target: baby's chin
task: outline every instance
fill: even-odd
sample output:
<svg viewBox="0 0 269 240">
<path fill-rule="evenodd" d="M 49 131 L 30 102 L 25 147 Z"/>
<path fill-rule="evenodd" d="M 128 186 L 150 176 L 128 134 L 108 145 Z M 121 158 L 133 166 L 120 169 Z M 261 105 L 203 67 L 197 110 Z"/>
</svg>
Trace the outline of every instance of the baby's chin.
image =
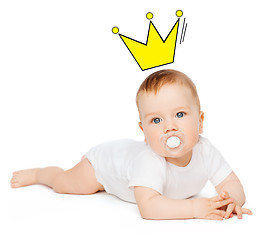
<svg viewBox="0 0 269 240">
<path fill-rule="evenodd" d="M 183 157 L 187 154 L 185 154 L 181 152 L 179 153 L 168 153 L 163 155 L 164 158 L 169 159 L 167 158 L 172 159 L 178 159 Z"/>
<path fill-rule="evenodd" d="M 180 150 L 172 149 L 172 151 L 163 150 L 158 152 L 155 152 L 160 156 L 166 158 L 173 158 L 175 159 L 184 157 L 186 154 L 187 153 L 183 150 Z"/>
</svg>

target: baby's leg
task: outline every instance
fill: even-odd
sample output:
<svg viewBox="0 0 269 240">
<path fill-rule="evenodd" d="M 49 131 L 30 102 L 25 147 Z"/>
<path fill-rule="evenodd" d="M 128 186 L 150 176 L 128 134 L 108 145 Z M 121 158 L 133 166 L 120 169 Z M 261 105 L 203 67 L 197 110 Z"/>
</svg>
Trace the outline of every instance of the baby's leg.
<svg viewBox="0 0 269 240">
<path fill-rule="evenodd" d="M 92 194 L 104 190 L 103 186 L 98 182 L 95 176 L 94 170 L 91 164 L 85 156 L 83 156 L 80 162 L 76 166 L 69 170 L 65 171 L 58 167 L 53 167 L 30 169 L 24 170 L 13 173 L 13 177 L 11 180 L 11 187 L 15 188 L 35 184 L 43 184 L 48 186 L 52 188 L 56 192 L 60 193 L 73 194 Z"/>
<path fill-rule="evenodd" d="M 11 181 L 10 180 L 12 189 L 13 188 L 17 188 L 30 185 L 37 184 L 42 184 L 46 185 L 50 187 L 53 187 L 53 181 L 56 175 L 59 173 L 63 172 L 64 170 L 58 167 L 48 167 L 46 168 L 37 168 L 22 170 L 14 172 Z"/>
</svg>

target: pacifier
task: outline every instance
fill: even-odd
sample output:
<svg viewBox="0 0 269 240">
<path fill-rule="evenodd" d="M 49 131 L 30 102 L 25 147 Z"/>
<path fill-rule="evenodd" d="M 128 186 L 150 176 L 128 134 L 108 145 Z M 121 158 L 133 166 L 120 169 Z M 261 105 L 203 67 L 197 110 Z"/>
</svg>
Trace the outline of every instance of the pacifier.
<svg viewBox="0 0 269 240">
<path fill-rule="evenodd" d="M 176 131 L 174 132 L 168 132 L 167 134 L 163 134 L 160 138 L 161 144 L 162 146 L 167 152 L 172 153 L 177 153 L 182 150 L 182 149 L 184 145 L 184 133 L 181 131 Z"/>
<path fill-rule="evenodd" d="M 181 142 L 179 138 L 175 136 L 171 136 L 173 137 L 169 137 L 167 140 L 167 146 L 170 148 L 175 148 L 179 146 Z"/>
</svg>

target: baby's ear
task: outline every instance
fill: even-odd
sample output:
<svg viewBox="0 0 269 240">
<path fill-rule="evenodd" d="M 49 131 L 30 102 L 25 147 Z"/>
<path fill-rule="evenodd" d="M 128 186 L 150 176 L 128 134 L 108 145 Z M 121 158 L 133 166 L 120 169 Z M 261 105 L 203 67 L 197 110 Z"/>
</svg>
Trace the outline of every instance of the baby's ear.
<svg viewBox="0 0 269 240">
<path fill-rule="evenodd" d="M 142 122 L 139 122 L 139 126 L 140 128 L 143 132 L 144 133 L 142 125 Z M 145 137 L 144 141 L 147 142 Z"/>
<path fill-rule="evenodd" d="M 202 134 L 203 132 L 203 126 L 204 116 L 204 112 L 200 111 L 200 112 L 199 116 L 200 114 L 199 119 L 199 134 Z"/>
<path fill-rule="evenodd" d="M 139 122 L 139 126 L 142 131 L 143 131 L 142 122 Z"/>
</svg>

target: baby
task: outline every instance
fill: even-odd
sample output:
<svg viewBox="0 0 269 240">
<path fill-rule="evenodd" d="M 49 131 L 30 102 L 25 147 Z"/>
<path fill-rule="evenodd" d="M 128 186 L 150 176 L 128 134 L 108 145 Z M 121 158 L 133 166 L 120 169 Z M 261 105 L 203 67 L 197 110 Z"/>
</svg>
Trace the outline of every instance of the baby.
<svg viewBox="0 0 269 240">
<path fill-rule="evenodd" d="M 136 100 L 140 119 L 139 126 L 145 137 L 145 142 L 139 142 L 127 139 L 104 143 L 94 147 L 87 152 L 76 166 L 66 171 L 58 167 L 36 168 L 14 172 L 11 181 L 11 187 L 15 188 L 35 184 L 43 184 L 52 188 L 55 192 L 65 194 L 93 194 L 99 191 L 105 191 L 129 202 L 137 203 L 141 216 L 146 219 L 184 219 L 197 218 L 219 220 L 230 218 L 235 212 L 240 220 L 243 214 L 252 214 L 252 211 L 241 207 L 245 202 L 245 196 L 243 188 L 238 178 L 216 148 L 205 138 L 199 135 L 203 132 L 204 113 L 200 109 L 200 102 L 195 85 L 187 75 L 175 70 L 160 70 L 147 77 L 138 90 Z M 219 195 L 211 198 L 200 198 L 190 199 L 190 197 L 198 193 L 205 185 L 209 179 Z"/>
</svg>

